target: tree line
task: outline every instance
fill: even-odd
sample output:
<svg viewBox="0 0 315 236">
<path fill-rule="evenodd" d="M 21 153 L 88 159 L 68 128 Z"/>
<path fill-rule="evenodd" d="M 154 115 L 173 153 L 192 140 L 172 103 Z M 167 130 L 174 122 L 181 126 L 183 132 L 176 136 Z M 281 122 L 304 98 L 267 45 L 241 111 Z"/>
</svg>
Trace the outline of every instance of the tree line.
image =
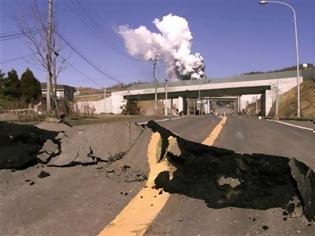
<svg viewBox="0 0 315 236">
<path fill-rule="evenodd" d="M 31 70 L 28 67 L 25 72 L 23 72 L 20 78 L 16 70 L 13 69 L 6 74 L 0 70 L 0 108 L 7 108 L 13 105 L 14 103 L 14 107 L 25 107 L 30 104 L 32 105 L 40 101 L 42 95 L 40 82 L 36 78 Z"/>
</svg>

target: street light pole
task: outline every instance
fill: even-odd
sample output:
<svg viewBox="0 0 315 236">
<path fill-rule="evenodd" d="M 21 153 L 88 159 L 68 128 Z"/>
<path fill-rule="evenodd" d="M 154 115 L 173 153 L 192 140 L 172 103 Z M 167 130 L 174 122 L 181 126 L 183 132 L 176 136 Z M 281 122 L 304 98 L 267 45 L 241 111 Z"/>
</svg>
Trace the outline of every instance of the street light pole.
<svg viewBox="0 0 315 236">
<path fill-rule="evenodd" d="M 258 2 L 262 5 L 266 5 L 267 3 L 271 3 L 283 5 L 288 7 L 292 10 L 293 14 L 294 21 L 295 39 L 296 54 L 297 72 L 297 117 L 300 117 L 300 85 L 299 80 L 300 76 L 299 67 L 300 62 L 299 61 L 299 46 L 298 41 L 297 24 L 296 13 L 294 7 L 289 4 L 284 2 L 278 1 L 272 1 L 266 0 L 268 1 L 260 1 Z"/>
<path fill-rule="evenodd" d="M 279 80 L 277 79 L 275 91 L 276 97 L 276 103 L 275 118 L 278 119 L 279 119 Z"/>
<path fill-rule="evenodd" d="M 201 103 L 201 94 L 200 89 L 201 85 L 199 85 L 198 93 L 198 97 L 199 109 L 199 114 L 197 115 L 201 115 L 202 108 Z"/>
<path fill-rule="evenodd" d="M 158 99 L 157 92 L 158 86 L 157 71 L 157 62 L 159 58 L 158 55 L 155 55 L 155 57 L 153 61 L 153 73 L 155 85 L 155 98 L 154 109 L 154 113 L 157 114 L 158 106 L 158 102 L 156 101 L 158 101 L 157 97 Z"/>
</svg>

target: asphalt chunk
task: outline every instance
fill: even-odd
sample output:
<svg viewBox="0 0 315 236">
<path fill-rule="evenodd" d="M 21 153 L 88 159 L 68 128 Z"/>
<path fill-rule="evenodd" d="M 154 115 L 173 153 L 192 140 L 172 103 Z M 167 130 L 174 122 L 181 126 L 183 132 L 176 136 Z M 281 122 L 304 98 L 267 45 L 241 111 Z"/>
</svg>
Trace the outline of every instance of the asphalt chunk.
<svg viewBox="0 0 315 236">
<path fill-rule="evenodd" d="M 269 227 L 265 225 L 261 227 L 265 230 L 268 230 L 269 228 Z"/>
<path fill-rule="evenodd" d="M 51 175 L 47 172 L 43 171 L 41 171 L 38 176 L 38 178 L 45 178 Z"/>
</svg>

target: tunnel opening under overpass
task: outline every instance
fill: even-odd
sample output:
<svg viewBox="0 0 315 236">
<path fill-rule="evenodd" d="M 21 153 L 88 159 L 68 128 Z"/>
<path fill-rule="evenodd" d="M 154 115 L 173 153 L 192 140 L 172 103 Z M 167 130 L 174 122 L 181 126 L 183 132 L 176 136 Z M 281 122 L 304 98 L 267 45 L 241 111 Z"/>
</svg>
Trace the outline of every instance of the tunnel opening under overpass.
<svg viewBox="0 0 315 236">
<path fill-rule="evenodd" d="M 173 91 L 173 88 L 168 88 L 166 93 L 166 89 L 162 87 L 158 88 L 157 96 L 158 100 L 165 100 L 166 98 L 169 100 L 178 99 L 179 103 L 179 110 L 185 114 L 196 114 L 196 110 L 198 110 L 198 113 L 202 112 L 210 114 L 211 108 L 211 104 L 210 100 L 222 101 L 227 100 L 235 102 L 234 109 L 236 109 L 237 113 L 241 111 L 240 104 L 240 96 L 245 95 L 261 95 L 260 110 L 262 115 L 267 115 L 266 108 L 266 91 L 271 91 L 271 85 L 262 85 L 260 86 L 250 86 L 225 88 L 205 89 L 186 89 L 178 91 Z M 134 93 L 128 91 L 124 96 L 124 99 L 128 100 L 139 101 L 154 101 L 155 97 L 155 92 L 141 93 Z M 206 101 L 207 110 L 205 107 L 202 109 L 200 104 L 200 100 Z M 194 110 L 195 111 L 191 112 L 191 101 L 194 101 Z M 199 107 L 198 109 L 198 99 L 199 101 Z"/>
</svg>

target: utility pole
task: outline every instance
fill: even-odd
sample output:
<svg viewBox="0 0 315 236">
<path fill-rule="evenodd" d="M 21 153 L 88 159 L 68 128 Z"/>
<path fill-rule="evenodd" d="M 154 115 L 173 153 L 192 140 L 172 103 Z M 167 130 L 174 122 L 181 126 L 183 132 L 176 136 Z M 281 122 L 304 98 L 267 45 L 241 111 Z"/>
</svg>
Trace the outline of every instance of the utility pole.
<svg viewBox="0 0 315 236">
<path fill-rule="evenodd" d="M 48 74 L 46 90 L 46 106 L 47 116 L 51 111 L 51 92 L 52 72 L 52 65 L 51 67 L 52 59 L 52 18 L 53 0 L 48 0 L 48 18 L 47 37 L 47 56 L 46 54 L 47 60 L 47 68 Z"/>
<path fill-rule="evenodd" d="M 197 115 L 201 115 L 202 110 L 201 99 L 200 95 L 201 97 L 200 90 L 201 85 L 200 84 L 198 92 L 198 96 L 199 110 L 199 114 Z"/>
<path fill-rule="evenodd" d="M 154 111 L 156 115 L 157 113 L 158 108 L 157 99 L 158 101 L 157 92 L 158 86 L 157 71 L 157 62 L 159 59 L 158 55 L 155 55 L 155 57 L 153 61 L 153 73 L 155 85 L 155 98 Z"/>
<path fill-rule="evenodd" d="M 106 113 L 106 94 L 107 90 L 106 92 L 106 86 L 104 89 L 104 113 Z"/>
<path fill-rule="evenodd" d="M 168 109 L 167 105 L 168 101 L 168 90 L 167 92 L 168 86 L 167 88 L 168 84 L 167 85 L 168 80 L 166 78 L 165 80 L 165 105 L 164 103 L 165 107 L 165 116 L 169 115 L 168 114 Z"/>
</svg>

